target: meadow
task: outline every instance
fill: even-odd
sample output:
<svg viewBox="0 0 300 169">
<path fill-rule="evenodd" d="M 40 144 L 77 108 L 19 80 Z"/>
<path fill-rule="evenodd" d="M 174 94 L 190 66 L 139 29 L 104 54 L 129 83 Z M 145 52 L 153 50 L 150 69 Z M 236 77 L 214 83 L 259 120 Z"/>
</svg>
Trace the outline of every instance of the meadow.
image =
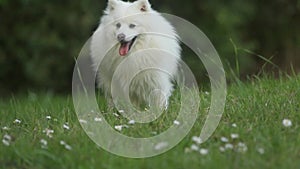
<svg viewBox="0 0 300 169">
<path fill-rule="evenodd" d="M 7 169 L 42 169 L 46 168 L 69 169 L 73 168 L 84 169 L 196 169 L 204 168 L 209 169 L 251 169 L 255 168 L 264 169 L 291 169 L 300 168 L 300 75 L 291 76 L 283 75 L 276 79 L 271 76 L 253 77 L 243 82 L 235 82 L 228 85 L 227 100 L 224 113 L 218 127 L 209 140 L 199 145 L 194 137 L 198 136 L 210 103 L 210 92 L 200 88 L 201 102 L 198 119 L 189 134 L 175 147 L 171 150 L 158 156 L 142 159 L 133 159 L 116 156 L 98 147 L 86 134 L 81 127 L 74 109 L 71 96 L 62 96 L 49 93 L 35 93 L 31 92 L 27 94 L 12 96 L 6 99 L 0 99 L 0 137 L 2 141 L 0 145 L 0 168 Z M 105 116 L 111 125 L 127 124 L 129 128 L 123 128 L 120 132 L 128 135 L 149 137 L 155 132 L 159 133 L 174 122 L 173 116 L 162 116 L 163 124 L 158 121 L 145 126 L 138 124 L 130 124 L 125 120 L 119 117 L 117 112 L 104 112 Z M 100 107 L 105 110 L 106 105 L 100 100 Z M 175 105 L 176 100 L 172 100 Z"/>
</svg>

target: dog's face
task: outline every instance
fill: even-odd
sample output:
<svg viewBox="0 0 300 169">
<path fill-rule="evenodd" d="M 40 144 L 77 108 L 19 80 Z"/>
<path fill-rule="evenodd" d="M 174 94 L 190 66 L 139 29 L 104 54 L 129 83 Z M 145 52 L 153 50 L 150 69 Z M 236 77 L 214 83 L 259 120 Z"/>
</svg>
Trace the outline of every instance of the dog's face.
<svg viewBox="0 0 300 169">
<path fill-rule="evenodd" d="M 120 44 L 119 53 L 122 56 L 124 56 L 128 54 L 131 48 L 132 48 L 140 33 L 141 29 L 140 25 L 136 22 L 131 21 L 133 20 L 127 20 L 130 22 L 128 22 L 121 19 L 116 21 L 115 26 L 116 27 L 115 34 L 116 38 Z"/>
<path fill-rule="evenodd" d="M 119 43 L 119 55 L 123 56 L 127 55 L 135 44 L 138 39 L 140 34 L 144 31 L 145 27 L 142 15 L 150 11 L 151 10 L 151 6 L 147 0 L 139 0 L 132 3 L 130 2 L 125 2 L 118 0 L 109 0 L 107 8 L 105 12 L 113 21 L 111 27 L 112 32 L 114 37 Z"/>
</svg>

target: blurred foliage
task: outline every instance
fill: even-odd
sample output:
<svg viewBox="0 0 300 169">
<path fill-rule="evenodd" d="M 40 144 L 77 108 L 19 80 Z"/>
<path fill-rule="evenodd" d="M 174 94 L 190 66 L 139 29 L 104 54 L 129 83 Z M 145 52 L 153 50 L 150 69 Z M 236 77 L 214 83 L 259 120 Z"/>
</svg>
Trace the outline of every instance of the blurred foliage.
<svg viewBox="0 0 300 169">
<path fill-rule="evenodd" d="M 54 0 L 0 0 L 0 92 L 13 92 L 34 89 L 54 90 L 60 92 L 70 90 L 74 61 L 84 43 L 89 37 L 98 24 L 102 12 L 107 2 L 94 0 L 76 1 L 66 0 L 62 1 Z M 299 70 L 300 56 L 300 0 L 268 0 L 264 1 L 254 0 L 234 0 L 228 1 L 206 0 L 150 0 L 153 8 L 161 12 L 171 13 L 184 18 L 196 25 L 205 33 L 215 46 L 222 58 L 227 69 L 231 69 L 239 76 L 257 72 L 259 67 L 265 62 L 255 55 L 248 53 L 244 49 L 257 53 L 271 60 L 285 70 L 290 69 L 290 63 L 294 64 L 294 68 Z M 188 51 L 183 56 L 194 72 L 198 79 L 204 78 L 205 74 L 204 68 L 200 66 L 202 64 Z"/>
<path fill-rule="evenodd" d="M 81 47 L 91 34 L 92 26 L 97 24 L 97 17 L 102 13 L 99 9 L 100 4 L 96 1 L 76 1 L 66 0 L 62 1 L 54 0 L 23 0 L 5 1 L 1 0 L 0 3 L 0 45 L 0 82 L 0 88 L 15 91 L 29 88 L 48 89 L 53 89 L 57 91 L 63 91 L 66 89 L 70 89 L 73 67 Z"/>
</svg>

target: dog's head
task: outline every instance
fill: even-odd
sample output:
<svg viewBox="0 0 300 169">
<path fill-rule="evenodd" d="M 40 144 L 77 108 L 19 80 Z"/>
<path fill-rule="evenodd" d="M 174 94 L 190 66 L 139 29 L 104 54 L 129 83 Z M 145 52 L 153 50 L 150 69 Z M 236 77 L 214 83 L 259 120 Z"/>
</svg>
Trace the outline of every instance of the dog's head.
<svg viewBox="0 0 300 169">
<path fill-rule="evenodd" d="M 123 56 L 127 55 L 138 40 L 141 33 L 144 32 L 147 27 L 147 18 L 144 17 L 144 15 L 152 11 L 150 3 L 146 0 L 138 0 L 134 2 L 126 2 L 119 0 L 109 0 L 108 5 L 105 11 L 104 11 L 107 17 L 108 15 L 112 24 L 110 28 L 113 33 L 114 38 L 119 42 L 119 55 Z"/>
</svg>

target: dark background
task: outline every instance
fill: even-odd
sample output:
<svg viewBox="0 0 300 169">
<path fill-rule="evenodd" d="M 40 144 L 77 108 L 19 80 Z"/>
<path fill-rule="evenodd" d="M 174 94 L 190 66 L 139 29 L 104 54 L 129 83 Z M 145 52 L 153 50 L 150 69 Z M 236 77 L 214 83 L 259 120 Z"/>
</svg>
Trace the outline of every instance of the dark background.
<svg viewBox="0 0 300 169">
<path fill-rule="evenodd" d="M 86 0 L 82 1 L 66 0 L 0 0 L 0 97 L 14 93 L 33 91 L 47 91 L 59 93 L 69 93 L 71 89 L 71 81 L 75 59 L 84 44 L 98 25 L 100 17 L 106 5 L 106 1 L 101 0 Z M 232 0 L 228 1 L 212 0 L 149 0 L 153 8 L 161 12 L 173 14 L 183 18 L 198 26 L 208 37 L 213 43 L 220 55 L 226 68 L 229 81 L 234 77 L 243 79 L 252 75 L 260 75 L 262 71 L 276 75 L 279 72 L 295 73 L 300 71 L 300 0 Z M 205 77 L 205 71 L 199 62 L 190 52 L 184 52 L 184 59 L 192 69 L 198 80 Z M 274 65 L 266 61 L 272 61 Z"/>
</svg>

